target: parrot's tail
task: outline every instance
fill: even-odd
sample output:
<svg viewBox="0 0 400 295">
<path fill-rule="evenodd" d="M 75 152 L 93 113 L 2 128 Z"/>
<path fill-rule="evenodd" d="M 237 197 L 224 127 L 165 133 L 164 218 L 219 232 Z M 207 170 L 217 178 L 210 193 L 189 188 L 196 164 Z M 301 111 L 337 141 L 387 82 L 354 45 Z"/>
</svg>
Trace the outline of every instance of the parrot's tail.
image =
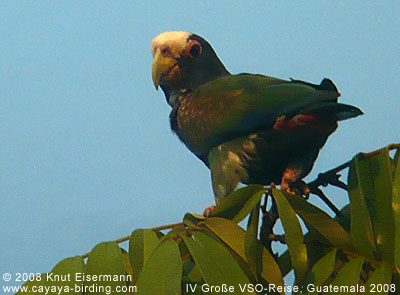
<svg viewBox="0 0 400 295">
<path fill-rule="evenodd" d="M 308 114 L 312 114 L 325 120 L 329 120 L 340 121 L 345 120 L 356 117 L 364 113 L 358 108 L 354 106 L 340 103 L 330 102 L 326 102 L 317 105 L 311 108 L 306 109 L 303 113 Z"/>
</svg>

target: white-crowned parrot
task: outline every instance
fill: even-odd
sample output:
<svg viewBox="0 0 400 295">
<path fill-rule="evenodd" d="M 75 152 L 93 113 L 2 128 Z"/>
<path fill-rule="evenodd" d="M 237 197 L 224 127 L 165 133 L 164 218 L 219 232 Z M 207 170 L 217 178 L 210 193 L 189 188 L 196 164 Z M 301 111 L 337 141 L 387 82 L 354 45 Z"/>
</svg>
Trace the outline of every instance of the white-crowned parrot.
<svg viewBox="0 0 400 295">
<path fill-rule="evenodd" d="M 201 159 L 211 171 L 213 190 L 217 202 L 235 190 L 239 183 L 268 185 L 273 182 L 281 185 L 281 189 L 289 191 L 310 172 L 321 148 L 338 126 L 338 122 L 361 115 L 362 111 L 354 106 L 338 103 L 339 92 L 331 80 L 325 79 L 318 85 L 293 79 L 289 81 L 262 75 L 245 73 L 234 75 L 230 74 L 217 56 L 210 44 L 200 36 L 186 32 L 164 32 L 152 40 L 151 49 L 153 55 L 152 78 L 156 88 L 161 87 L 172 110 L 170 114 L 170 124 L 172 129 L 191 152 Z"/>
</svg>

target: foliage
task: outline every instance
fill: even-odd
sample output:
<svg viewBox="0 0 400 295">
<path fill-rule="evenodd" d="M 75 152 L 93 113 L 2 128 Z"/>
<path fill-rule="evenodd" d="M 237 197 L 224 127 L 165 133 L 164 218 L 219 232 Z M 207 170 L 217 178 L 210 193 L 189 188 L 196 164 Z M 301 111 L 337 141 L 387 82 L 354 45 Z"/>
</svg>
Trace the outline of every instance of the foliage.
<svg viewBox="0 0 400 295">
<path fill-rule="evenodd" d="M 347 186 L 349 202 L 334 218 L 301 196 L 284 192 L 274 187 L 267 189 L 259 185 L 252 185 L 239 189 L 221 202 L 210 218 L 189 213 L 184 216 L 183 223 L 175 224 L 169 232 L 165 233 L 160 229 L 137 229 L 130 235 L 128 252 L 120 248 L 116 242 L 102 242 L 89 253 L 86 264 L 83 257 L 79 256 L 65 259 L 56 265 L 50 273 L 54 275 L 71 274 L 71 280 L 55 282 L 45 274 L 25 284 L 30 290 L 34 287 L 50 288 L 50 294 L 60 292 L 53 287 L 63 287 L 62 293 L 76 293 L 108 294 L 109 289 L 116 293 L 156 295 L 167 294 L 283 294 L 293 288 L 293 293 L 312 294 L 355 294 L 359 293 L 398 294 L 400 286 L 400 155 L 399 145 L 393 145 L 368 154 L 359 153 L 345 167 L 349 166 Z M 81 281 L 74 276 L 77 272 L 90 276 L 112 275 L 112 281 Z M 287 245 L 287 251 L 278 256 L 272 252 L 271 241 L 279 241 Z M 296 278 L 294 286 L 285 285 L 283 279 L 293 269 Z M 273 229 L 278 216 L 284 229 L 284 235 L 276 235 Z M 237 224 L 249 215 L 246 230 Z M 394 157 L 390 156 L 390 149 L 395 149 Z M 81 289 L 71 289 L 77 283 Z M 306 227 L 301 227 L 301 219 Z M 301 290 L 296 292 L 295 285 Z"/>
</svg>

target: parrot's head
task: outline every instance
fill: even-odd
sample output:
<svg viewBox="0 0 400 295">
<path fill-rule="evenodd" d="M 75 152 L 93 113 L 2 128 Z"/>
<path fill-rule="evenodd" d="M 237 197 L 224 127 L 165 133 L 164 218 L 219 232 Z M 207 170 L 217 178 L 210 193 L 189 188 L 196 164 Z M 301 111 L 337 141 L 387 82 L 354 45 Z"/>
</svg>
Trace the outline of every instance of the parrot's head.
<svg viewBox="0 0 400 295">
<path fill-rule="evenodd" d="M 173 92 L 183 89 L 192 89 L 216 78 L 229 74 L 209 43 L 198 35 L 186 32 L 166 32 L 159 35 L 152 40 L 151 49 L 153 55 L 152 74 L 153 83 L 157 90 L 160 85 L 167 97 Z"/>
</svg>

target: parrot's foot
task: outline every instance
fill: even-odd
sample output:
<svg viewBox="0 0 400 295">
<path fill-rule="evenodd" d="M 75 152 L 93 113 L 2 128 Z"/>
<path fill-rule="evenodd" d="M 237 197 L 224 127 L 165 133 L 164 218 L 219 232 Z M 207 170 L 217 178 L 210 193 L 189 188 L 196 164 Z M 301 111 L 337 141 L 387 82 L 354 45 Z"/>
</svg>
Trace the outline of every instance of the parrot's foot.
<svg viewBox="0 0 400 295">
<path fill-rule="evenodd" d="M 302 180 L 296 180 L 295 182 L 291 183 L 290 183 L 286 181 L 282 181 L 281 186 L 281 190 L 283 190 L 289 193 L 298 195 L 303 196 L 307 199 L 308 199 L 310 194 L 310 190 L 306 183 Z"/>
<path fill-rule="evenodd" d="M 307 198 L 310 193 L 310 189 L 307 186 L 305 182 L 300 179 L 298 179 L 301 173 L 301 170 L 294 167 L 288 167 L 284 172 L 281 181 L 281 186 L 280 184 L 281 190 L 282 190 L 292 194 L 296 194 L 305 195 Z"/>
<path fill-rule="evenodd" d="M 204 217 L 208 217 L 213 213 L 216 208 L 216 207 L 215 203 L 214 205 L 208 207 L 204 210 L 203 215 Z"/>
<path fill-rule="evenodd" d="M 284 172 L 281 181 L 281 190 L 283 190 L 289 193 L 293 193 L 293 191 L 291 189 L 293 183 L 295 183 L 298 178 L 299 174 L 299 170 L 293 167 L 288 167 Z"/>
</svg>

